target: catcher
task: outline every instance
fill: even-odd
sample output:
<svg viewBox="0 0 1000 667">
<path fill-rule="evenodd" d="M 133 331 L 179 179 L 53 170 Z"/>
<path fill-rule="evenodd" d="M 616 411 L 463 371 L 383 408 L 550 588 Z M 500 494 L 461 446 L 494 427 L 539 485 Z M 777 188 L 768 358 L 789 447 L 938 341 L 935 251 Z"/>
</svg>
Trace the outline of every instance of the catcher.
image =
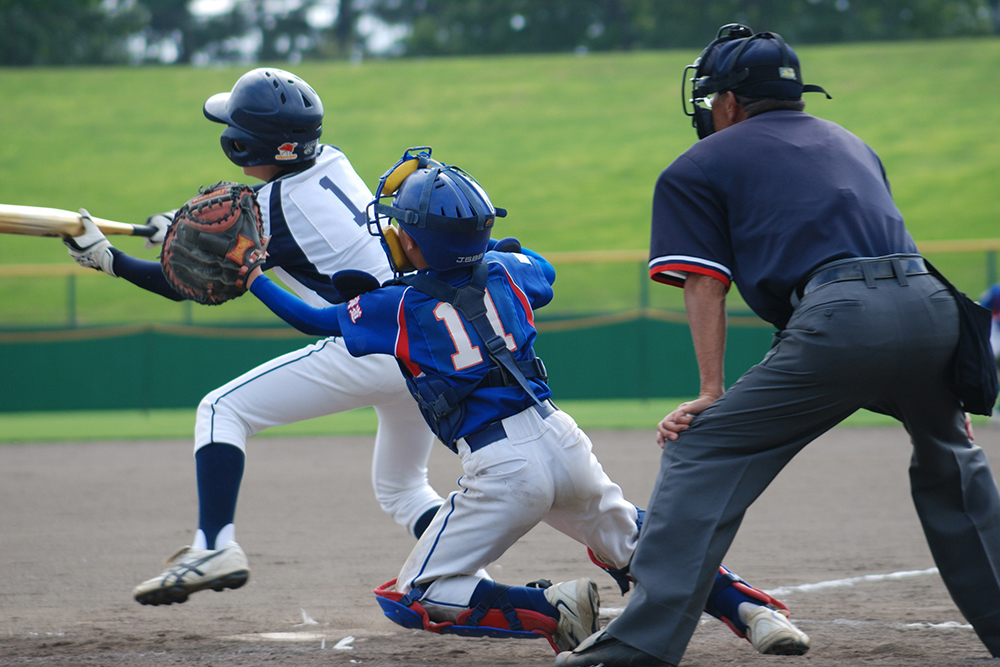
<svg viewBox="0 0 1000 667">
<path fill-rule="evenodd" d="M 306 333 L 342 336 L 353 355 L 393 354 L 428 425 L 451 450 L 461 456 L 465 473 L 394 579 L 376 589 L 377 599 L 387 617 L 404 627 L 471 636 L 545 636 L 557 650 L 570 650 L 598 629 L 599 597 L 589 578 L 536 586 L 505 586 L 483 575 L 485 569 L 541 520 L 588 547 L 596 562 L 614 575 L 626 593 L 629 567 L 644 515 L 627 501 L 592 453 L 590 440 L 571 418 L 552 403 L 545 368 L 535 354 L 534 310 L 551 302 L 556 271 L 547 260 L 511 239 L 490 239 L 495 219 L 506 215 L 467 172 L 432 160 L 429 148 L 407 150 L 400 161 L 383 176 L 369 210 L 375 211 L 367 230 L 380 239 L 398 278 L 381 286 L 372 277 L 347 304 L 315 309 L 276 285 L 255 268 L 245 267 L 254 294 L 286 321 Z M 765 654 L 802 654 L 809 649 L 809 638 L 786 618 L 787 607 L 721 567 L 706 609 Z M 347 277 L 354 287 L 364 278 L 355 273 Z"/>
<path fill-rule="evenodd" d="M 273 271 L 302 298 L 317 306 L 343 302 L 330 277 L 339 270 L 357 269 L 387 280 L 393 274 L 377 241 L 364 231 L 364 208 L 373 196 L 341 150 L 320 142 L 324 107 L 317 93 L 303 80 L 286 71 L 262 67 L 242 75 L 231 91 L 211 96 L 203 107 L 206 118 L 223 126 L 220 140 L 224 154 L 248 176 L 261 181 L 250 198 L 244 187 L 223 183 L 205 190 L 181 211 L 152 216 L 147 222 L 162 229 L 152 243 L 166 242 L 162 255 L 168 267 L 164 272 L 160 262 L 133 258 L 112 245 L 83 212 L 86 233 L 67 242 L 69 253 L 78 264 L 116 276 L 175 301 L 190 299 L 211 305 L 240 295 L 245 291 L 230 270 L 232 261 Z M 414 536 L 420 536 L 443 501 L 427 482 L 427 462 L 434 440 L 407 391 L 391 356 L 354 359 L 340 340 L 328 338 L 262 364 L 208 394 L 198 407 L 195 429 L 195 466 L 198 494 L 198 523 L 192 541 L 170 559 L 164 572 L 136 587 L 133 597 L 142 604 L 158 605 L 184 602 L 194 591 L 240 587 L 248 580 L 250 568 L 245 553 L 236 541 L 234 518 L 243 474 L 247 439 L 266 428 L 373 405 L 378 417 L 372 464 L 372 481 L 380 507 Z M 197 247 L 203 242 L 233 258 L 209 272 Z M 250 249 L 243 240 L 254 227 L 270 239 L 266 259 L 262 247 Z"/>
</svg>

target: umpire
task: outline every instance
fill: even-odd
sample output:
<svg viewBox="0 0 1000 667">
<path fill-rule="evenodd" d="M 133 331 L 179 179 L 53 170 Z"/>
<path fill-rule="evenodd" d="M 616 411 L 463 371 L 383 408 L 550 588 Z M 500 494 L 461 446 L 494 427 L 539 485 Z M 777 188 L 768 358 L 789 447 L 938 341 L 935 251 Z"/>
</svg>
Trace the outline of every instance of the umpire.
<svg viewBox="0 0 1000 667">
<path fill-rule="evenodd" d="M 658 424 L 658 439 L 664 447 L 660 470 L 630 570 L 637 586 L 623 614 L 572 652 L 559 655 L 556 665 L 655 666 L 679 663 L 700 617 L 718 568 L 748 507 L 802 447 L 863 407 L 899 418 L 912 439 L 913 453 L 909 472 L 913 499 L 937 567 L 955 603 L 994 657 L 1000 657 L 1000 496 L 984 452 L 972 443 L 967 418 L 948 383 L 958 334 L 958 309 L 948 290 L 928 272 L 893 201 L 881 161 L 868 145 L 837 125 L 803 113 L 802 92 L 826 92 L 803 84 L 798 58 L 778 35 L 727 25 L 694 63 L 692 114 L 700 140 L 662 172 L 654 192 L 650 269 L 653 280 L 682 287 L 701 378 L 699 398 L 681 405 Z M 725 296 L 733 282 L 754 312 L 778 328 L 772 350 L 728 390 L 724 390 L 723 361 L 726 333 Z"/>
</svg>

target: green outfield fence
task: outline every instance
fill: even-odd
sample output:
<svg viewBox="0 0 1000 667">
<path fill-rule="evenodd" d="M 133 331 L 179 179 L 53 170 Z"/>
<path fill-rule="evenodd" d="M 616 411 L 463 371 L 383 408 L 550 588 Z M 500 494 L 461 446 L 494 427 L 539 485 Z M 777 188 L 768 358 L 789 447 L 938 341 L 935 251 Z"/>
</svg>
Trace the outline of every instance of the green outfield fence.
<svg viewBox="0 0 1000 667">
<path fill-rule="evenodd" d="M 113 327 L 0 333 L 0 356 L 3 360 L 3 379 L 0 385 L 0 412 L 174 408 L 195 406 L 206 392 L 267 360 L 316 341 L 287 328 L 240 328 L 153 324 Z M 681 314 L 636 311 L 606 316 L 540 323 L 536 350 L 548 367 L 555 396 L 568 399 L 652 397 L 697 394 L 698 377 L 687 326 Z M 772 329 L 761 324 L 733 325 L 726 360 L 731 378 L 759 359 L 769 346 Z"/>
<path fill-rule="evenodd" d="M 72 265 L 0 266 L 0 290 L 11 290 L 10 281 L 47 279 L 64 282 L 65 292 L 61 322 L 51 322 L 51 306 L 39 317 L 50 320 L 39 326 L 26 325 L 21 317 L 14 327 L 5 317 L 6 303 L 0 305 L 0 412 L 177 408 L 193 407 L 209 391 L 265 361 L 316 341 L 272 319 L 250 323 L 194 322 L 201 308 L 154 299 L 172 320 L 123 324 L 89 323 L 78 302 L 77 279 L 97 277 L 103 290 L 112 281 Z M 653 285 L 646 275 L 646 252 L 620 251 L 595 253 L 553 253 L 549 255 L 560 276 L 597 276 L 600 281 L 552 317 L 538 319 L 537 353 L 546 362 L 555 399 L 653 398 L 692 395 L 698 392 L 698 372 L 679 289 Z M 983 288 L 997 281 L 996 255 L 1000 240 L 940 242 L 921 244 L 922 253 L 942 255 L 942 260 L 956 269 L 944 272 L 975 298 Z M 730 383 L 761 358 L 771 344 L 774 329 L 742 308 L 737 294 L 730 313 L 725 375 Z M 622 277 L 633 289 L 621 299 L 621 288 L 615 288 L 616 303 L 609 305 L 585 297 L 604 288 L 604 274 Z"/>
</svg>

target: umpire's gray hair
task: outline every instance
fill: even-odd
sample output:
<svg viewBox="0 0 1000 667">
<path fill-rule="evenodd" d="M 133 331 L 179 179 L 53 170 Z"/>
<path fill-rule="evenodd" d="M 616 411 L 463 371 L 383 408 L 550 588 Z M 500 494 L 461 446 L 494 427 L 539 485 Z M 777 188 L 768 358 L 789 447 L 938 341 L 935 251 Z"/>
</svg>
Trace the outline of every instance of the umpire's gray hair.
<svg viewBox="0 0 1000 667">
<path fill-rule="evenodd" d="M 734 93 L 736 100 L 744 110 L 748 118 L 769 111 L 783 109 L 801 111 L 805 110 L 805 102 L 801 98 L 797 100 L 782 100 L 770 98 L 756 98 L 739 95 Z"/>
</svg>

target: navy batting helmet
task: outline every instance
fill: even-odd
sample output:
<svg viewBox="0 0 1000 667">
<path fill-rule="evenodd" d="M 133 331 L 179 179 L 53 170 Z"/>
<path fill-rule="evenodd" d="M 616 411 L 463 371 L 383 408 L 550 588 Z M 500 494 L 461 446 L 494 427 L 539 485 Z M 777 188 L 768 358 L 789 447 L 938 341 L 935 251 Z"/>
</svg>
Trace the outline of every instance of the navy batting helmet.
<svg viewBox="0 0 1000 667">
<path fill-rule="evenodd" d="M 494 207 L 486 193 L 472 176 L 457 167 L 445 165 L 432 159 L 430 147 L 408 148 L 401 160 L 381 177 L 373 205 L 375 215 L 369 224 L 369 232 L 380 237 L 395 271 L 402 272 L 398 258 L 393 255 L 386 239 L 386 228 L 380 223 L 380 215 L 395 219 L 418 246 L 429 267 L 441 271 L 478 264 L 482 261 L 495 219 L 506 215 L 506 211 Z M 392 205 L 378 203 L 380 199 L 392 195 Z"/>
<path fill-rule="evenodd" d="M 238 79 L 231 92 L 213 95 L 205 102 L 203 112 L 208 119 L 228 126 L 221 135 L 221 145 L 228 158 L 237 165 L 243 167 L 272 164 L 292 164 L 314 158 L 322 130 L 323 106 L 318 94 L 302 79 L 286 71 L 272 68 L 259 68 L 249 71 Z"/>
<path fill-rule="evenodd" d="M 701 140 L 715 131 L 711 111 L 711 96 L 717 93 L 732 91 L 741 96 L 782 100 L 799 100 L 803 92 L 827 92 L 818 86 L 804 84 L 798 57 L 778 34 L 769 32 L 754 33 L 746 26 L 739 24 L 727 24 L 719 29 L 716 39 L 707 46 L 693 64 L 685 67 L 682 85 L 682 103 L 686 114 L 693 117 L 692 122 Z M 691 98 L 687 97 L 688 70 L 693 70 Z"/>
</svg>

